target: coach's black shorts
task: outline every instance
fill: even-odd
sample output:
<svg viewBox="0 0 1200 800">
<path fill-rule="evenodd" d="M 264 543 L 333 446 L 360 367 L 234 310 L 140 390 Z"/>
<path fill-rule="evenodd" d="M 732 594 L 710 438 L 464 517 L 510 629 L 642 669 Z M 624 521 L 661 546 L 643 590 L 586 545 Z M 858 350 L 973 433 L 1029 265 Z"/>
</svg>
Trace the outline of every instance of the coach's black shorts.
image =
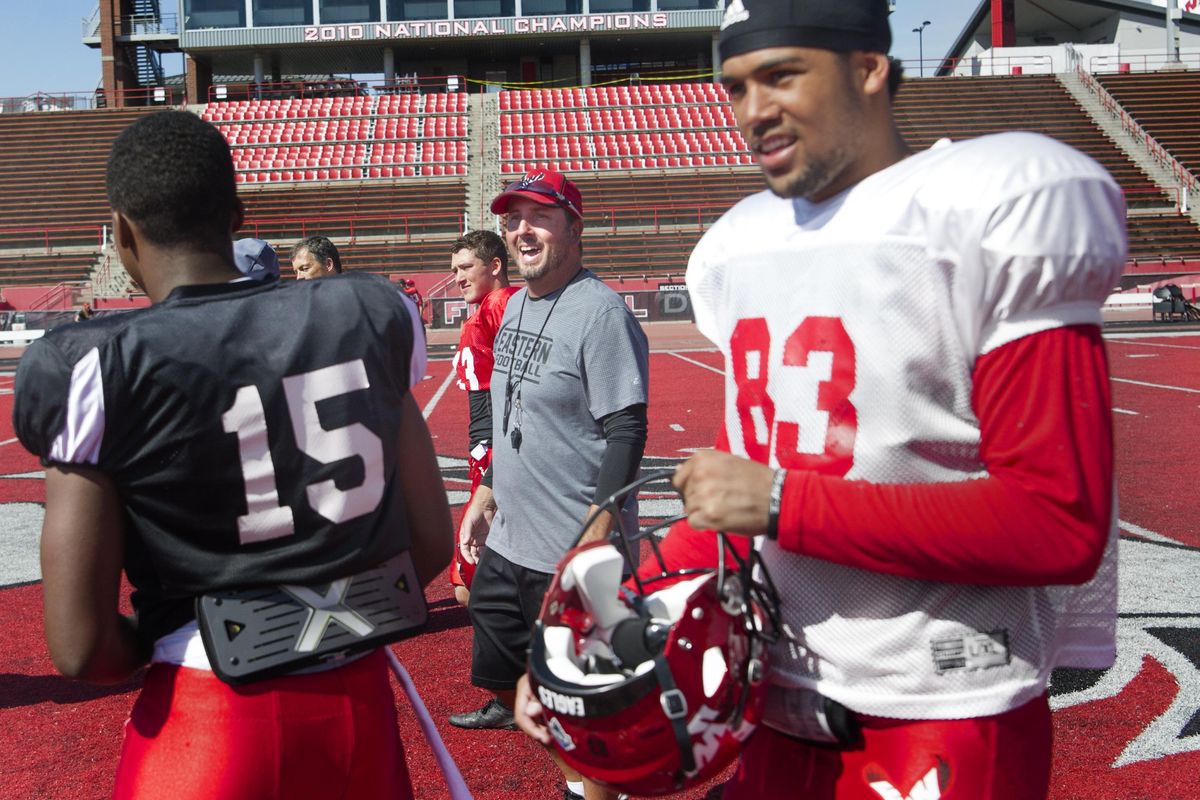
<svg viewBox="0 0 1200 800">
<path fill-rule="evenodd" d="M 529 569 L 512 563 L 489 548 L 484 548 L 472 582 L 468 608 L 474 631 L 472 653 L 471 681 L 473 685 L 492 690 L 507 690 L 515 688 L 517 681 L 526 672 L 526 662 L 533 626 L 539 614 L 543 598 L 551 583 L 554 575 Z"/>
</svg>

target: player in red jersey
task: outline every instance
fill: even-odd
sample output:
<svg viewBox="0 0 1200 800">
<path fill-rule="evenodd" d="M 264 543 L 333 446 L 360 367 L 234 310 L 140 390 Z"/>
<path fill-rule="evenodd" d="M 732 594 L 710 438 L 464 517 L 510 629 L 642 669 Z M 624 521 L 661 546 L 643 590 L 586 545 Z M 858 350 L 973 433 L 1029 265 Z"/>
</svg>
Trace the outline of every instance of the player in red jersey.
<svg viewBox="0 0 1200 800">
<path fill-rule="evenodd" d="M 518 289 L 508 285 L 508 250 L 502 238 L 492 231 L 476 230 L 458 239 L 451 246 L 451 273 L 466 302 L 478 308 L 463 324 L 453 364 L 459 388 L 467 391 L 470 408 L 468 466 L 472 498 L 480 491 L 490 494 L 490 486 L 480 484 L 491 462 L 492 413 L 490 384 L 494 363 L 493 346 L 508 300 Z M 463 607 L 467 605 L 477 554 L 464 555 L 459 546 L 462 528 L 490 522 L 490 512 L 482 511 L 485 517 L 465 514 L 456 538 L 455 556 L 450 573 L 456 599 Z M 484 504 L 480 509 L 495 508 L 489 504 Z M 469 499 L 465 509 L 473 509 Z"/>
<path fill-rule="evenodd" d="M 1039 800 L 1050 790 L 1051 726 L 1046 687 L 1055 666 L 1106 668 L 1115 656 L 1116 528 L 1111 403 L 1099 308 L 1121 275 L 1127 249 L 1122 191 L 1099 164 L 1053 139 L 1026 133 L 999 134 L 910 152 L 892 115 L 900 68 L 887 55 L 891 41 L 886 0 L 739 0 L 728 3 L 720 37 L 721 75 L 741 131 L 770 188 L 742 200 L 707 231 L 689 261 L 687 281 L 699 329 L 724 353 L 725 405 L 719 449 L 696 454 L 675 472 L 690 524 L 673 529 L 662 546 L 670 566 L 698 565 L 716 554 L 709 528 L 751 537 L 778 589 L 785 636 L 772 648 L 763 723 L 748 741 L 725 799 L 761 798 Z M 525 690 L 516 705 L 517 723 L 545 742 L 552 737 L 530 717 L 541 710 Z"/>
<path fill-rule="evenodd" d="M 119 682 L 150 663 L 126 728 L 114 795 L 121 800 L 279 800 L 296 797 L 412 797 L 384 647 L 400 611 L 426 610 L 420 589 L 451 560 L 450 516 L 428 429 L 409 389 L 425 373 L 423 338 L 411 306 L 387 280 L 362 273 L 298 282 L 253 281 L 234 267 L 232 236 L 242 219 L 228 144 L 217 130 L 191 113 L 170 111 L 139 118 L 115 140 L 106 172 L 115 241 L 123 263 L 154 304 L 149 308 L 54 329 L 27 350 L 15 379 L 14 430 L 46 467 L 46 507 L 41 546 L 46 635 L 51 658 L 64 675 L 99 683 Z M 238 613 L 216 629 L 202 610 L 214 598 Z M 122 570 L 134 588 L 132 617 L 119 613 Z M 402 563 L 406 569 L 383 572 L 380 565 Z"/>
<path fill-rule="evenodd" d="M 419 315 L 424 323 L 424 318 L 425 300 L 417 288 L 415 282 L 411 279 L 406 278 L 400 281 L 403 293 L 411 300 L 418 310 Z"/>
</svg>

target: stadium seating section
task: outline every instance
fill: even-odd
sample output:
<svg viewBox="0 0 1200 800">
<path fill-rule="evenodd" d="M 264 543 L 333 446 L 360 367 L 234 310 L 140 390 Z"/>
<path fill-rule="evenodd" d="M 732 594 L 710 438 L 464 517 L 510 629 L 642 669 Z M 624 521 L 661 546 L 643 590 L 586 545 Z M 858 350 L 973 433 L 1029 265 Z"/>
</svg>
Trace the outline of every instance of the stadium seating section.
<svg viewBox="0 0 1200 800">
<path fill-rule="evenodd" d="M 461 92 L 214 102 L 201 111 L 229 140 L 248 212 L 245 232 L 286 248 L 305 235 L 320 233 L 335 239 L 347 267 L 386 273 L 443 272 L 448 240 L 462 230 L 467 214 L 467 175 L 493 174 L 506 181 L 529 168 L 549 165 L 569 173 L 582 189 L 588 219 L 585 262 L 607 277 L 681 278 L 691 248 L 706 227 L 737 200 L 763 186 L 733 120 L 722 87 L 695 82 L 500 92 L 498 113 L 483 121 L 485 131 L 469 130 L 471 103 L 482 99 Z M 13 114 L 0 117 L 0 286 L 83 280 L 96 262 L 108 214 L 103 187 L 104 160 L 113 136 L 141 112 L 108 110 L 82 113 Z M 1200 259 L 1200 230 L 1098 128 L 1052 76 L 933 78 L 906 81 L 896 101 L 900 131 L 916 150 L 945 137 L 957 139 L 1014 129 L 1035 130 L 1069 143 L 1105 164 L 1127 192 L 1131 259 L 1165 266 Z M 1104 86 L 1182 162 L 1200 170 L 1200 143 L 1187 129 L 1200 101 L 1194 72 L 1103 77 Z M 488 150 L 483 133 L 496 133 Z"/>
<path fill-rule="evenodd" d="M 467 171 L 467 95 L 442 93 L 239 101 L 209 104 L 201 116 L 217 125 L 230 143 L 240 182 L 251 183 L 405 177 L 465 176 Z"/>
<path fill-rule="evenodd" d="M 1019 77 L 935 78 L 906 82 L 897 97 L 896 114 L 901 132 L 913 148 L 922 150 L 942 138 L 961 139 L 1009 130 L 1028 130 L 1046 134 L 1085 152 L 1105 166 L 1121 185 L 1131 206 L 1142 204 L 1162 206 L 1170 202 L 1138 167 L 1110 142 L 1052 75 Z"/>
<path fill-rule="evenodd" d="M 1200 175 L 1200 138 L 1196 133 L 1195 119 L 1200 112 L 1200 81 L 1195 70 L 1099 75 L 1100 82 L 1134 119 L 1192 173 Z"/>
<path fill-rule="evenodd" d="M 508 173 L 522 172 L 530 161 L 549 165 L 560 171 L 657 169 L 751 165 L 752 161 L 740 133 L 736 130 L 723 87 L 709 83 L 516 91 L 501 93 L 499 123 L 501 172 Z"/>
</svg>

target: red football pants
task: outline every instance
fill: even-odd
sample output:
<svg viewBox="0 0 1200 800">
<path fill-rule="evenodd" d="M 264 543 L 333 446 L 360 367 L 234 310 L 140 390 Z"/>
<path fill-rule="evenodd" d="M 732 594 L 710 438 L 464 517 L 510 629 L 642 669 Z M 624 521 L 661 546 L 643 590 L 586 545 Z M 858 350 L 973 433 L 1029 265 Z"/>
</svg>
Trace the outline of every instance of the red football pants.
<svg viewBox="0 0 1200 800">
<path fill-rule="evenodd" d="M 944 800 L 1044 800 L 1048 795 L 1052 739 L 1049 707 L 1045 696 L 1004 714 L 979 719 L 915 721 L 862 717 L 864 745 L 861 749 L 839 750 L 810 745 L 761 725 L 743 750 L 735 777 L 726 785 L 724 800 L 762 800 L 766 798 L 802 798 L 806 800 L 880 800 L 940 798 Z"/>
<path fill-rule="evenodd" d="M 269 679 L 240 687 L 226 685 L 211 672 L 163 664 L 152 664 L 126 727 L 114 792 L 115 800 L 277 800 L 320 797 L 412 799 L 413 792 L 398 732 L 395 706 L 385 654 L 379 650 L 353 663 L 326 672 Z"/>
</svg>

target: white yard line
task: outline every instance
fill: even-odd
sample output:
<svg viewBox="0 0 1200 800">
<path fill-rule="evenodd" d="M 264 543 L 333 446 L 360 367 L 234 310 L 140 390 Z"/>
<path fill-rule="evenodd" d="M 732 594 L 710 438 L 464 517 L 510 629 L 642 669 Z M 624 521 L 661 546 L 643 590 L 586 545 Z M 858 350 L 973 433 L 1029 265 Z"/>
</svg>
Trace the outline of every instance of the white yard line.
<svg viewBox="0 0 1200 800">
<path fill-rule="evenodd" d="M 1119 520 L 1119 527 L 1122 529 L 1146 539 L 1162 543 L 1175 544 L 1179 544 L 1178 541 L 1124 520 Z"/>
<path fill-rule="evenodd" d="M 0 446 L 4 446 L 18 442 L 18 438 L 12 438 L 4 441 L 0 441 Z"/>
<path fill-rule="evenodd" d="M 1200 332 L 1194 331 L 1181 331 L 1177 332 L 1113 333 L 1104 334 L 1104 338 L 1111 343 L 1118 344 L 1134 344 L 1134 341 L 1122 341 L 1126 340 L 1134 340 L 1150 338 L 1190 338 L 1200 337 Z M 1186 349 L 1200 349 L 1200 345 L 1174 345 L 1162 343 L 1137 342 L 1137 346 L 1151 346 Z"/>
<path fill-rule="evenodd" d="M 671 423 L 669 426 L 672 431 L 679 432 L 685 432 L 685 427 L 677 423 Z"/>
<path fill-rule="evenodd" d="M 1134 341 L 1126 341 L 1111 339 L 1107 341 L 1109 345 L 1124 345 L 1129 347 L 1170 349 L 1196 351 L 1200 349 L 1200 345 L 1192 345 L 1170 344 L 1162 342 Z"/>
<path fill-rule="evenodd" d="M 1200 394 L 1200 389 L 1173 386 L 1113 377 L 1111 381 L 1153 388 L 1157 388 L 1195 394 Z"/>
<path fill-rule="evenodd" d="M 430 417 L 438 403 L 447 390 L 453 380 L 455 375 L 455 370 L 451 369 L 440 387 L 423 410 L 423 416 L 426 420 Z"/>
<path fill-rule="evenodd" d="M 1112 409 L 1114 413 L 1120 413 L 1122 414 L 1139 416 L 1141 413 L 1134 411 L 1115 407 Z"/>
<path fill-rule="evenodd" d="M 678 352 L 671 351 L 669 354 L 681 360 L 694 365 L 713 372 L 723 376 L 725 372 L 721 369 L 687 357 L 682 355 Z"/>
</svg>

